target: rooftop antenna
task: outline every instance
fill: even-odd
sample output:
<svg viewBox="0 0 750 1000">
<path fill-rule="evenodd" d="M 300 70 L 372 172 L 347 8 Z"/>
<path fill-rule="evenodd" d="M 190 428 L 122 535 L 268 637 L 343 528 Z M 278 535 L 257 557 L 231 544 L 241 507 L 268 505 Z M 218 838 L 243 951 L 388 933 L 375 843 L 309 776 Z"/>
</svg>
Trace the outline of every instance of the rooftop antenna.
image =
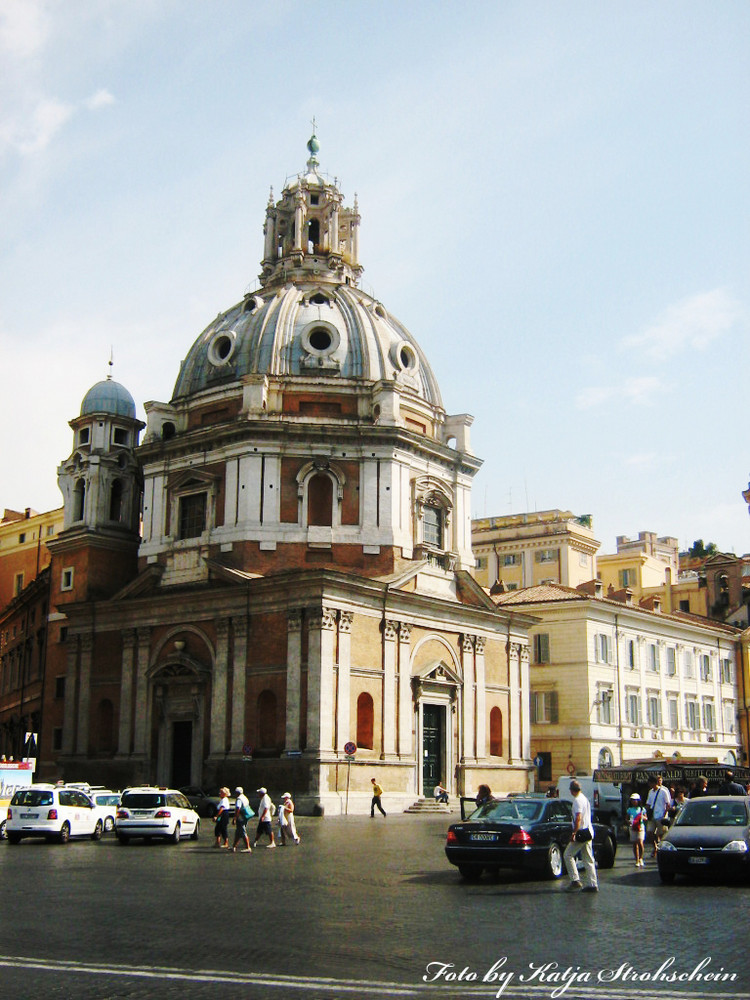
<svg viewBox="0 0 750 1000">
<path fill-rule="evenodd" d="M 110 358 L 108 363 L 109 371 L 107 377 L 107 381 L 112 379 L 113 355 L 113 348 L 111 345 L 110 352 Z"/>
</svg>

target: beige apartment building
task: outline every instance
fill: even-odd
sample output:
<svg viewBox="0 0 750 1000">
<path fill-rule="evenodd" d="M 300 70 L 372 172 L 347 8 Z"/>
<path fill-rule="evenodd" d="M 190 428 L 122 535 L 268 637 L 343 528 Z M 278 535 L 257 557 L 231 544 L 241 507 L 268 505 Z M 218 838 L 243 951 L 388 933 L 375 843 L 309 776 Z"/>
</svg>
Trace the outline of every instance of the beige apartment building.
<svg viewBox="0 0 750 1000">
<path fill-rule="evenodd" d="M 590 773 L 596 768 L 651 756 L 703 757 L 736 764 L 741 758 L 736 671 L 740 629 L 676 611 L 666 614 L 657 598 L 648 599 L 648 606 L 639 605 L 627 591 L 610 598 L 600 582 L 593 582 L 577 588 L 548 584 L 493 595 L 497 605 L 507 611 L 519 610 L 539 619 L 530 631 L 531 753 L 544 761 L 537 777 L 543 789 L 563 774 Z"/>
<path fill-rule="evenodd" d="M 63 529 L 63 507 L 40 514 L 28 507 L 23 511 L 5 509 L 0 524 L 0 609 L 2 609 L 27 586 L 49 565 L 51 557 L 47 544 Z"/>
</svg>

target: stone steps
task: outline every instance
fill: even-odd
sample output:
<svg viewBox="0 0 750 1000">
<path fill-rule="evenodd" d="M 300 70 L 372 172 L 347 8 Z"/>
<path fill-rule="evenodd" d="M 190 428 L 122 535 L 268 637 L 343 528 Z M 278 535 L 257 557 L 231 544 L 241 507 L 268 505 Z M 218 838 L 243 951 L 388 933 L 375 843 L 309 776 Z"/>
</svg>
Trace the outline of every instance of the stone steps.
<svg viewBox="0 0 750 1000">
<path fill-rule="evenodd" d="M 454 809 L 450 804 L 440 803 L 433 798 L 421 798 L 403 811 L 406 813 L 437 814 L 451 814 Z M 455 809 L 458 809 L 457 805 Z"/>
</svg>

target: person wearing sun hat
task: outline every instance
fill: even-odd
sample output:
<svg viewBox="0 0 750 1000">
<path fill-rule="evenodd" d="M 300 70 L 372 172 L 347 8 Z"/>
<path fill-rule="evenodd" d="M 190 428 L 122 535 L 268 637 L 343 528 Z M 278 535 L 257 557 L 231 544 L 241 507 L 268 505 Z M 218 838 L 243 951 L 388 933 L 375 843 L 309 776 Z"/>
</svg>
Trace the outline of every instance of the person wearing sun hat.
<svg viewBox="0 0 750 1000">
<path fill-rule="evenodd" d="M 237 853 L 238 845 L 243 841 L 245 846 L 240 851 L 244 853 L 250 853 L 251 851 L 247 829 L 247 823 L 252 814 L 247 797 L 244 794 L 244 789 L 239 785 L 235 790 L 236 801 L 235 802 L 235 817 L 234 821 L 236 829 L 232 851 Z"/>
<path fill-rule="evenodd" d="M 282 847 L 286 844 L 287 837 L 291 837 L 296 845 L 300 844 L 300 838 L 297 833 L 294 816 L 294 805 L 290 792 L 285 792 L 282 796 L 281 803 L 279 807 L 279 829 Z"/>
<path fill-rule="evenodd" d="M 633 852 L 635 859 L 635 867 L 644 868 L 644 849 L 647 819 L 647 813 L 642 804 L 640 795 L 635 792 L 630 795 L 628 807 L 626 811 L 628 822 L 629 838 L 633 846 Z"/>
<path fill-rule="evenodd" d="M 263 785 L 256 790 L 261 797 L 258 809 L 258 814 L 259 820 L 255 836 L 253 847 L 257 846 L 258 840 L 264 833 L 268 835 L 270 842 L 267 847 L 272 848 L 276 847 L 272 825 L 272 819 L 274 810 L 274 806 L 266 788 Z"/>
</svg>

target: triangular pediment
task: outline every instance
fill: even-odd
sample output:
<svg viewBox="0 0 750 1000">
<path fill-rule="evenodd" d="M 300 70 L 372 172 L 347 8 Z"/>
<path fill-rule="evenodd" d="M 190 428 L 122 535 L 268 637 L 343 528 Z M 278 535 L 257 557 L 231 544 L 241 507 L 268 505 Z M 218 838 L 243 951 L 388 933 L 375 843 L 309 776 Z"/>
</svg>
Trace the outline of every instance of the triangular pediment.
<svg viewBox="0 0 750 1000">
<path fill-rule="evenodd" d="M 114 595 L 110 600 L 115 601 L 127 600 L 132 598 L 145 596 L 157 589 L 163 572 L 163 567 L 159 565 L 154 565 L 148 567 L 129 583 Z"/>
<path fill-rule="evenodd" d="M 452 665 L 441 659 L 428 664 L 424 667 L 415 675 L 424 684 L 425 682 L 430 683 L 456 685 L 460 684 L 461 680 Z"/>
</svg>

